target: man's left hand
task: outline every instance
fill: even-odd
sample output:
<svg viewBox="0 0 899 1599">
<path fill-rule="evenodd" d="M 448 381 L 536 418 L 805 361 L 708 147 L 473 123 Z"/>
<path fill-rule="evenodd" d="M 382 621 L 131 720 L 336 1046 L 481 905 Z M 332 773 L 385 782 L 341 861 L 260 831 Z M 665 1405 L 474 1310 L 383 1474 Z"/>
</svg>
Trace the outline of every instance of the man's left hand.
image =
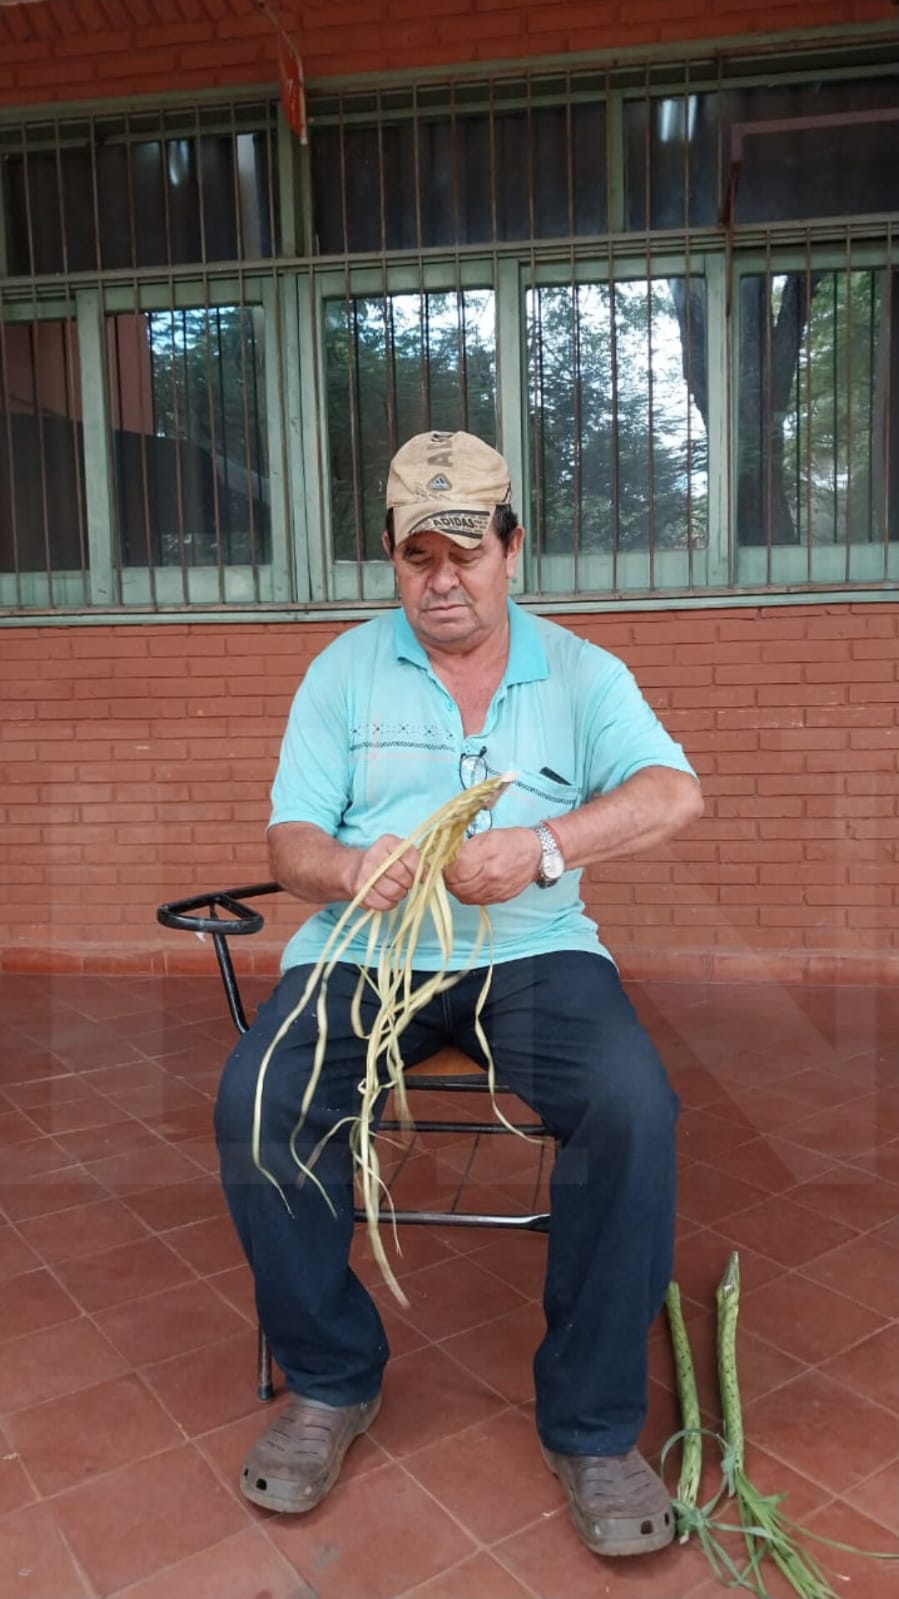
<svg viewBox="0 0 899 1599">
<path fill-rule="evenodd" d="M 499 903 L 513 898 L 535 882 L 542 855 L 539 839 L 530 828 L 493 828 L 465 841 L 454 864 L 443 871 L 447 888 L 462 903 L 484 905 Z"/>
</svg>

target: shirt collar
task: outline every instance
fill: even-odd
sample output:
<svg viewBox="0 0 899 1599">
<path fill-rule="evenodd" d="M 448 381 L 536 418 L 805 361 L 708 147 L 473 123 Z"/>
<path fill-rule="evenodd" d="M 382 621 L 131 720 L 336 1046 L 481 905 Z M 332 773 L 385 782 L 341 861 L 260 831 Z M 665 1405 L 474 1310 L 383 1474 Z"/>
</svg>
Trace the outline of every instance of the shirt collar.
<svg viewBox="0 0 899 1599">
<path fill-rule="evenodd" d="M 533 618 L 510 599 L 508 605 L 510 629 L 509 656 L 502 683 L 508 685 L 545 679 L 548 675 L 546 656 Z M 405 659 L 429 671 L 430 663 L 425 649 L 416 636 L 403 610 L 399 608 L 394 614 L 394 644 L 397 659 Z"/>
</svg>

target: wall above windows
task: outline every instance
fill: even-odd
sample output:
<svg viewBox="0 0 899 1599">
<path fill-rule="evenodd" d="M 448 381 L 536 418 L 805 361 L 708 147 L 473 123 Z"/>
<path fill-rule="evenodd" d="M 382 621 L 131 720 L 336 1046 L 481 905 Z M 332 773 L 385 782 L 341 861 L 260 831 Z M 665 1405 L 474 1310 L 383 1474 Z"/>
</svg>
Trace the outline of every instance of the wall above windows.
<svg viewBox="0 0 899 1599">
<path fill-rule="evenodd" d="M 389 569 L 378 554 L 386 461 L 398 442 L 418 429 L 470 427 L 506 451 L 529 536 L 520 593 L 546 605 L 645 603 L 778 593 L 889 592 L 899 580 L 899 300 L 894 235 L 899 190 L 883 143 L 899 120 L 899 41 L 809 51 L 549 66 L 309 91 L 309 148 L 290 135 L 273 99 L 257 94 L 116 112 L 108 108 L 0 120 L 0 608 L 10 617 L 71 610 L 156 615 L 190 611 L 362 608 L 392 599 Z"/>
</svg>

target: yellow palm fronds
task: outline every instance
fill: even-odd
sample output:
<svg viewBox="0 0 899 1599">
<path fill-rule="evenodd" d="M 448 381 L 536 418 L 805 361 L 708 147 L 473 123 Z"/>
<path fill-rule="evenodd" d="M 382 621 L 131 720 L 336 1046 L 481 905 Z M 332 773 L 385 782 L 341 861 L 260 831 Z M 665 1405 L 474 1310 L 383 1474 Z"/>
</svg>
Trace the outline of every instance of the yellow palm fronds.
<svg viewBox="0 0 899 1599">
<path fill-rule="evenodd" d="M 267 1072 L 277 1046 L 316 993 L 318 1033 L 311 1072 L 291 1141 L 291 1151 L 302 1176 L 315 1182 L 330 1205 L 313 1169 L 321 1144 L 306 1164 L 299 1157 L 296 1144 L 318 1084 L 327 1051 L 327 988 L 331 974 L 351 943 L 368 927 L 367 952 L 351 1008 L 352 1025 L 358 1037 L 367 1039 L 365 1074 L 359 1085 L 359 1114 L 350 1120 L 349 1139 L 358 1178 L 371 1248 L 386 1281 L 401 1304 L 407 1303 L 386 1255 L 379 1228 L 381 1192 L 391 1201 L 382 1179 L 372 1124 L 374 1108 L 386 1085 L 394 1091 L 399 1119 L 412 1125 L 404 1081 L 401 1043 L 403 1031 L 418 1011 L 460 979 L 461 971 L 448 971 L 453 945 L 452 909 L 442 872 L 456 859 L 471 821 L 478 812 L 492 805 L 511 779 L 507 775 L 488 779 L 454 796 L 391 852 L 341 913 L 296 1005 L 283 1020 L 263 1055 L 257 1079 L 252 1138 L 253 1159 L 260 1172 L 275 1186 L 289 1209 L 289 1201 L 276 1177 L 263 1166 L 261 1155 L 262 1106 Z M 411 847 L 419 852 L 414 882 L 403 902 L 388 914 L 363 907 L 372 888 Z M 423 922 L 430 913 L 440 946 L 442 966 L 413 990 L 412 984 L 416 949 Z M 486 1059 L 491 1094 L 495 1083 L 492 1056 L 480 1020 L 492 973 L 490 961 L 475 1013 L 475 1030 Z M 471 969 L 490 938 L 489 916 L 482 906 L 478 933 L 465 970 Z M 362 1025 L 362 999 L 367 987 L 372 987 L 380 1003 L 368 1035 Z M 330 1139 L 341 1123 L 325 1134 Z M 510 1127 L 498 1107 L 497 1116 Z"/>
</svg>

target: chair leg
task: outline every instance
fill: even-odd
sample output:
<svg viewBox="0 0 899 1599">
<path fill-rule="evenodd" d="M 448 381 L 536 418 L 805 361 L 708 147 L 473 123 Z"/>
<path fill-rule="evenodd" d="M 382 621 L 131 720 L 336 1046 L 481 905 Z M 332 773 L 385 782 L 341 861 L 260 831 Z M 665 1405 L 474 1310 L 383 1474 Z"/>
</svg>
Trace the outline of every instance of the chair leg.
<svg viewBox="0 0 899 1599">
<path fill-rule="evenodd" d="M 257 1330 L 257 1398 L 262 1402 L 272 1401 L 274 1394 L 272 1371 L 271 1352 L 268 1340 L 261 1326 Z"/>
</svg>

